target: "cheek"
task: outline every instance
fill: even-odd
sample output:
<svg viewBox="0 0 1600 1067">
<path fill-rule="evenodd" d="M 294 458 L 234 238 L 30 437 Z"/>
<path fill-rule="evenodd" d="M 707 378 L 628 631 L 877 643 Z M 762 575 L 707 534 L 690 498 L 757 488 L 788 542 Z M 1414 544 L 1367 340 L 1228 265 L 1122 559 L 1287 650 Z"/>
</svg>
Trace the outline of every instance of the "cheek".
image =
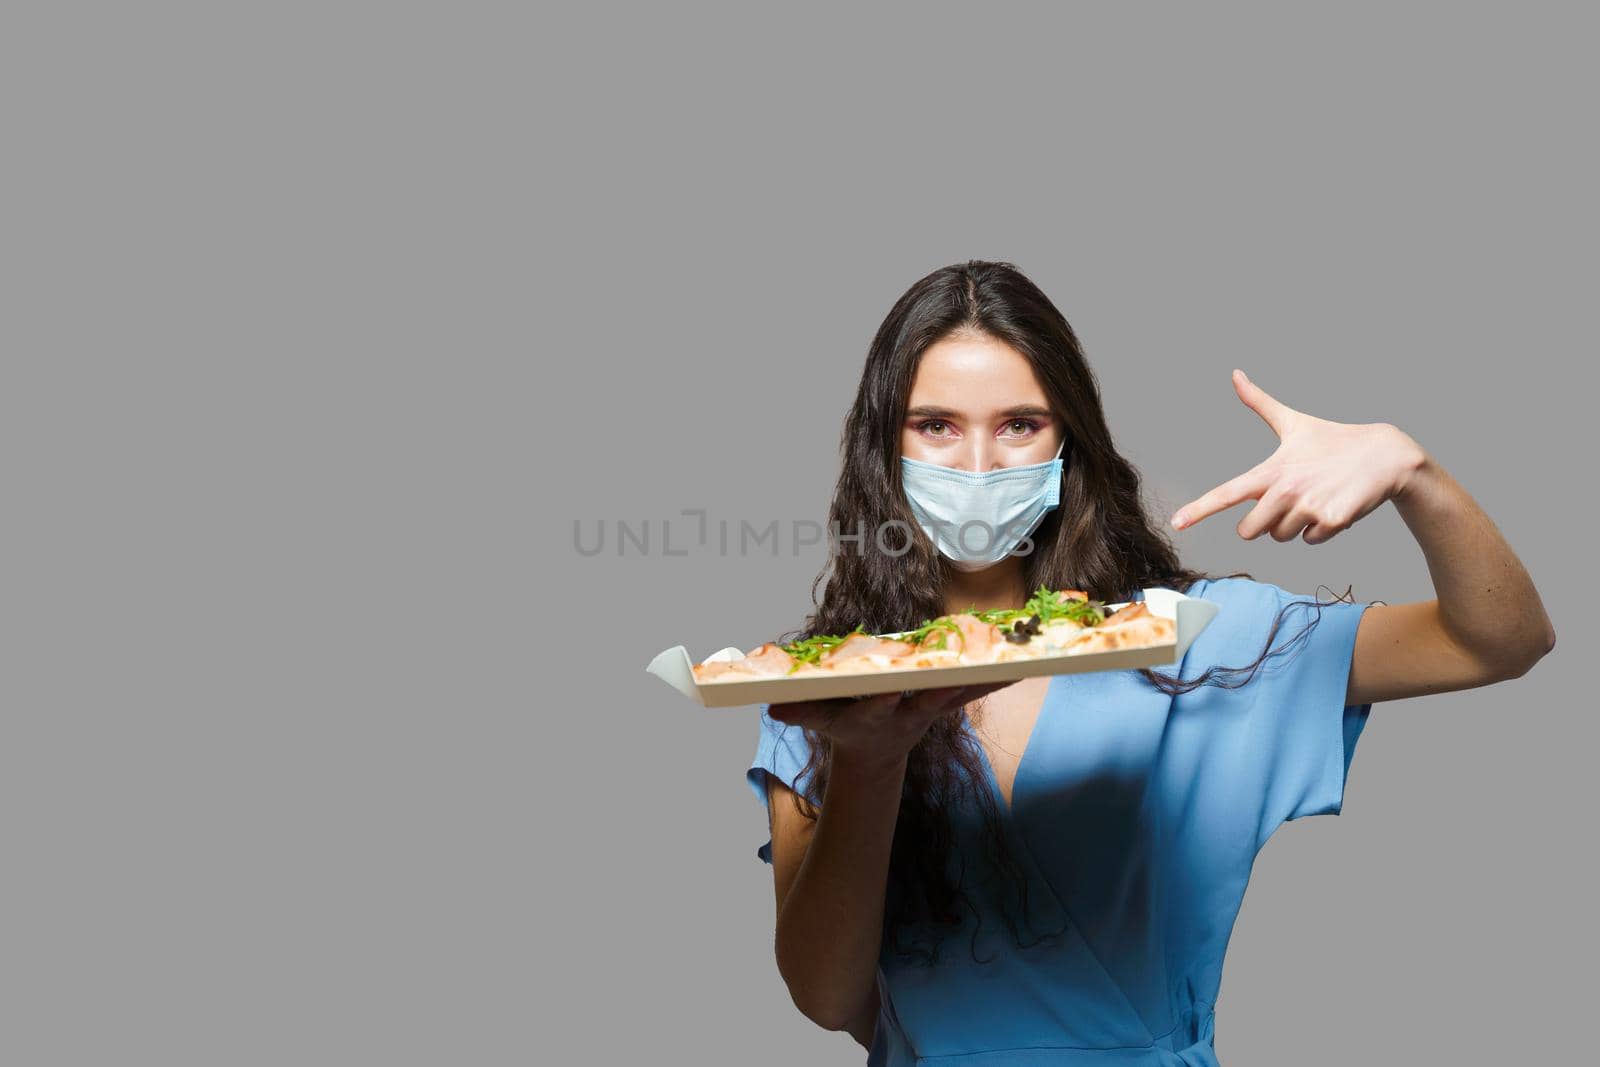
<svg viewBox="0 0 1600 1067">
<path fill-rule="evenodd" d="M 902 431 L 900 438 L 901 455 L 909 459 L 926 461 L 930 460 L 929 449 L 923 435 L 913 429 L 907 429 Z"/>
</svg>

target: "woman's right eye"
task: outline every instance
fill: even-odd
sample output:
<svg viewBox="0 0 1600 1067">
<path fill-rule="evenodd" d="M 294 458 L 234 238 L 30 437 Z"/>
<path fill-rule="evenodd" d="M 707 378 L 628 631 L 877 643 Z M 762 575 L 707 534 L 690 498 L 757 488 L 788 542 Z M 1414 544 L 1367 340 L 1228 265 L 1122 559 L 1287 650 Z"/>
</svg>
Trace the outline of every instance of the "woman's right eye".
<svg viewBox="0 0 1600 1067">
<path fill-rule="evenodd" d="M 930 420 L 923 423 L 921 427 L 922 431 L 932 436 L 943 436 L 948 428 L 947 424 L 940 420 Z"/>
</svg>

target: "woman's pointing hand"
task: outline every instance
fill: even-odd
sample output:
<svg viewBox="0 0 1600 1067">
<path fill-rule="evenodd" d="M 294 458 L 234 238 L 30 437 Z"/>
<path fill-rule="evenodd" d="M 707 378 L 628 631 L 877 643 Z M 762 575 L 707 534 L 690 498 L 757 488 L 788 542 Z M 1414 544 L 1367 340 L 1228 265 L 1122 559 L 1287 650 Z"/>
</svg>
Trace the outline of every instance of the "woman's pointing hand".
<svg viewBox="0 0 1600 1067">
<path fill-rule="evenodd" d="M 1345 424 L 1324 420 L 1289 407 L 1262 390 L 1237 369 L 1233 373 L 1233 385 L 1242 402 L 1262 418 L 1279 438 L 1279 446 L 1268 459 L 1180 508 L 1171 520 L 1174 529 L 1185 529 L 1215 513 L 1251 499 L 1259 502 L 1237 524 L 1238 536 L 1251 541 L 1266 531 L 1282 543 L 1303 535 L 1307 545 L 1325 542 L 1404 490 L 1411 475 L 1426 459 L 1426 452 L 1406 433 L 1391 424 Z"/>
</svg>

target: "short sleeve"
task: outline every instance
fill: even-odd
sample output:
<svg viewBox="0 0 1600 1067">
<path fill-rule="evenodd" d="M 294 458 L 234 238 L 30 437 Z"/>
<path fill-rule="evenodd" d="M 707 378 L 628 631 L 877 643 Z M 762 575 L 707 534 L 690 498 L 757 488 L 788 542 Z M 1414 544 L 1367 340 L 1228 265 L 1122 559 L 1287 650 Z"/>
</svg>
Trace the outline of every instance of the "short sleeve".
<svg viewBox="0 0 1600 1067">
<path fill-rule="evenodd" d="M 1314 815 L 1340 813 L 1355 745 L 1368 719 L 1372 704 L 1345 704 L 1359 623 L 1369 603 L 1337 601 L 1294 594 L 1269 583 L 1261 583 L 1267 596 L 1267 629 L 1280 611 L 1287 608 L 1272 646 L 1281 649 L 1264 662 L 1252 710 L 1257 723 L 1256 736 L 1262 739 L 1270 755 L 1266 802 L 1259 841 L 1262 845 L 1280 823 Z"/>
<path fill-rule="evenodd" d="M 810 749 L 802 727 L 773 720 L 768 713 L 768 705 L 762 705 L 756 752 L 746 776 L 747 783 L 765 808 L 767 804 L 767 774 L 773 775 L 794 791 L 799 792 L 811 781 L 811 776 L 802 774 L 809 757 Z M 757 849 L 757 856 L 768 864 L 772 862 L 770 835 L 769 840 Z"/>
<path fill-rule="evenodd" d="M 1256 797 L 1235 797 L 1252 821 L 1258 850 L 1283 822 L 1342 810 L 1346 782 L 1357 741 L 1367 721 L 1372 704 L 1349 705 L 1345 702 L 1359 624 L 1368 603 L 1336 601 L 1324 592 L 1320 597 L 1293 593 L 1270 583 L 1241 579 L 1212 581 L 1199 596 L 1220 603 L 1218 637 L 1227 648 L 1214 648 L 1226 667 L 1248 666 L 1270 645 L 1271 651 L 1255 676 L 1236 693 L 1247 711 L 1239 725 L 1235 788 L 1249 787 Z"/>
</svg>

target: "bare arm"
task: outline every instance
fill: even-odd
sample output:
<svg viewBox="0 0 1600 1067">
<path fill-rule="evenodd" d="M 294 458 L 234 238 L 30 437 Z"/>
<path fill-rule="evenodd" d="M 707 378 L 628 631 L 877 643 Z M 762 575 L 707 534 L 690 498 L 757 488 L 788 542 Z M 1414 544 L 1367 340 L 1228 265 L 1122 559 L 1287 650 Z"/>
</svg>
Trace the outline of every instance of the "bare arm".
<svg viewBox="0 0 1600 1067">
<path fill-rule="evenodd" d="M 817 822 L 812 823 L 795 810 L 792 792 L 779 781 L 768 784 L 773 824 L 772 850 L 777 898 L 777 965 L 799 1010 L 817 1024 L 831 1030 L 845 1029 L 870 1007 L 875 1018 L 877 1001 L 876 973 L 881 937 L 890 849 L 897 818 L 906 760 L 902 756 L 894 765 L 855 768 L 835 761 Z"/>
<path fill-rule="evenodd" d="M 876 977 L 882 937 L 889 862 L 909 752 L 934 721 L 1000 685 L 925 691 L 903 700 L 898 694 L 858 701 L 831 701 L 771 706 L 773 719 L 823 731 L 832 741 L 832 764 L 815 823 L 796 810 L 792 792 L 780 782 L 768 780 L 776 909 L 776 953 L 779 970 L 799 1011 L 827 1030 L 846 1030 L 865 1045 L 870 1045 L 877 1004 Z"/>
<path fill-rule="evenodd" d="M 1528 572 L 1491 519 L 1456 480 L 1419 448 L 1392 500 L 1422 549 L 1438 599 L 1392 606 L 1374 605 L 1364 613 L 1358 632 L 1346 703 L 1355 704 L 1466 689 L 1522 676 L 1555 645 L 1554 629 Z"/>
</svg>

